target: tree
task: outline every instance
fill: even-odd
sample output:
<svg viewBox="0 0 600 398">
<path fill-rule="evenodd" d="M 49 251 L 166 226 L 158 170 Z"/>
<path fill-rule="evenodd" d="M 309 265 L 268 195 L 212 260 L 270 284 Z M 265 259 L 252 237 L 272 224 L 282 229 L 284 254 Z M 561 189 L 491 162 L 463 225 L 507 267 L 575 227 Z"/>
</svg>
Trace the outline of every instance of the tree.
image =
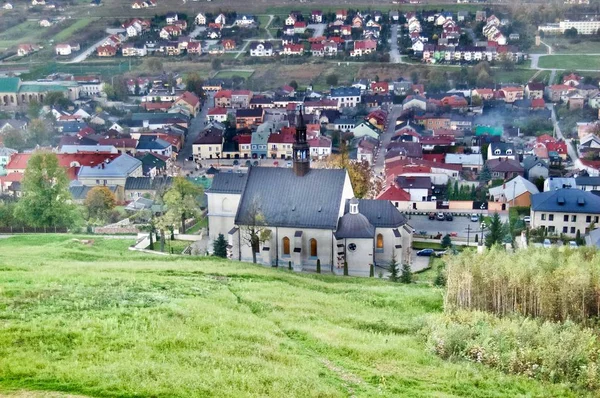
<svg viewBox="0 0 600 398">
<path fill-rule="evenodd" d="M 29 104 L 28 109 L 28 116 L 32 119 L 38 118 L 41 110 L 42 106 L 37 100 L 33 99 Z"/>
<path fill-rule="evenodd" d="M 388 270 L 390 274 L 388 279 L 392 282 L 397 282 L 399 279 L 400 268 L 398 263 L 397 260 L 395 252 L 393 252 L 392 255 L 391 259 L 388 265 Z"/>
<path fill-rule="evenodd" d="M 316 271 L 319 275 L 321 272 L 321 263 L 320 259 L 317 259 L 316 267 Z"/>
<path fill-rule="evenodd" d="M 576 28 L 572 27 L 573 28 L 567 29 L 564 32 L 564 37 L 568 39 L 572 39 L 577 37 L 578 33 L 578 31 Z"/>
<path fill-rule="evenodd" d="M 93 218 L 102 219 L 106 217 L 107 213 L 113 209 L 116 204 L 116 200 L 115 196 L 108 187 L 102 186 L 96 186 L 89 191 L 86 197 L 84 204 L 87 209 L 89 219 Z"/>
<path fill-rule="evenodd" d="M 289 86 L 293 88 L 295 90 L 299 89 L 298 88 L 298 84 L 296 80 L 292 80 L 289 84 Z"/>
<path fill-rule="evenodd" d="M 46 145 L 49 141 L 49 133 L 46 124 L 40 119 L 33 119 L 29 124 L 28 128 L 27 141 L 27 145 L 31 147 L 38 145 Z"/>
<path fill-rule="evenodd" d="M 43 104 L 48 106 L 52 106 L 59 105 L 65 107 L 71 104 L 71 101 L 70 101 L 66 98 L 62 92 L 49 92 L 45 97 L 43 101 Z"/>
<path fill-rule="evenodd" d="M 39 150 L 31 156 L 27 165 L 22 182 L 22 197 L 17 204 L 14 217 L 26 225 L 36 227 L 71 227 L 76 220 L 76 208 L 71 202 L 72 198 L 69 189 L 69 182 L 65 170 L 60 166 L 56 154 Z"/>
<path fill-rule="evenodd" d="M 404 263 L 402 266 L 400 280 L 401 283 L 409 284 L 412 283 L 412 273 L 410 265 L 408 263 Z"/>
<path fill-rule="evenodd" d="M 337 74 L 331 74 L 326 77 L 326 84 L 328 84 L 330 86 L 334 86 L 338 85 L 339 78 Z"/>
<path fill-rule="evenodd" d="M 544 185 L 545 181 L 544 177 L 540 176 L 533 181 L 533 182 L 538 189 L 540 193 L 544 191 Z"/>
<path fill-rule="evenodd" d="M 162 61 L 158 58 L 154 57 L 150 58 L 146 61 L 146 66 L 149 71 L 156 73 L 162 72 L 164 70 Z"/>
<path fill-rule="evenodd" d="M 172 186 L 165 194 L 163 198 L 164 202 L 167 207 L 166 218 L 172 220 L 171 227 L 180 222 L 181 224 L 181 233 L 185 235 L 186 229 L 185 224 L 185 220 L 191 216 L 198 215 L 199 205 L 197 198 L 203 194 L 202 188 L 195 185 L 183 177 L 175 177 Z"/>
<path fill-rule="evenodd" d="M 492 179 L 491 173 L 489 170 L 487 163 L 485 163 L 478 177 L 478 180 L 483 183 L 486 184 Z"/>
<path fill-rule="evenodd" d="M 256 255 L 260 250 L 260 245 L 270 239 L 271 235 L 271 230 L 267 228 L 264 216 L 260 210 L 259 201 L 255 198 L 244 215 L 241 216 L 240 225 L 242 232 L 241 236 L 244 243 L 251 248 L 253 263 L 257 263 Z"/>
<path fill-rule="evenodd" d="M 20 130 L 16 129 L 10 129 L 4 134 L 3 139 L 3 143 L 5 147 L 17 150 L 17 151 L 21 151 L 27 147 L 26 141 L 24 137 L 24 132 Z"/>
<path fill-rule="evenodd" d="M 217 238 L 213 243 L 213 254 L 218 257 L 225 258 L 227 257 L 227 242 L 223 234 L 219 234 Z"/>
<path fill-rule="evenodd" d="M 205 93 L 203 87 L 203 80 L 198 73 L 194 72 L 190 72 L 186 77 L 186 90 L 195 94 L 200 98 L 205 98 Z"/>
<path fill-rule="evenodd" d="M 328 162 L 329 167 L 334 168 L 342 168 L 347 170 L 356 198 L 375 197 L 382 188 L 382 183 L 380 179 L 376 178 L 373 174 L 372 169 L 366 161 L 359 162 L 350 160 L 350 147 L 345 140 L 341 140 L 338 154 L 330 156 Z"/>
<path fill-rule="evenodd" d="M 220 70 L 222 65 L 222 60 L 216 58 L 211 61 L 211 63 L 212 69 L 216 71 Z"/>
<path fill-rule="evenodd" d="M 475 95 L 471 97 L 471 105 L 477 107 L 481 106 L 483 103 L 483 101 L 481 97 L 477 95 Z"/>
<path fill-rule="evenodd" d="M 447 249 L 445 248 L 449 248 L 452 244 L 451 238 L 449 234 L 446 234 L 442 239 L 441 244 L 442 248 Z"/>
<path fill-rule="evenodd" d="M 485 237 L 485 244 L 487 248 L 491 248 L 493 245 L 502 243 L 502 240 L 504 235 L 502 230 L 503 230 L 502 224 L 498 213 L 496 211 L 491 219 L 489 227 L 489 233 Z"/>
</svg>

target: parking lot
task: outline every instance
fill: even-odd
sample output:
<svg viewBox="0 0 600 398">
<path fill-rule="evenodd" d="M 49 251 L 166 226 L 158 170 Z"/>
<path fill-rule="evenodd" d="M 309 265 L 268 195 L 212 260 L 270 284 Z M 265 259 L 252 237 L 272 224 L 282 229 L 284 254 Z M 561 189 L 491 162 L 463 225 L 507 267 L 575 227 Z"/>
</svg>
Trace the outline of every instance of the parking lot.
<svg viewBox="0 0 600 398">
<path fill-rule="evenodd" d="M 480 233 L 480 224 L 477 222 L 471 222 L 470 217 L 459 215 L 454 215 L 453 221 L 447 221 L 429 220 L 427 215 L 412 215 L 407 217 L 409 217 L 408 224 L 414 228 L 416 234 L 421 234 L 424 230 L 426 235 L 436 235 L 439 233 L 443 235 L 455 233 L 460 237 L 467 237 L 467 228 L 471 228 L 469 233 L 472 239 L 475 233 Z"/>
</svg>

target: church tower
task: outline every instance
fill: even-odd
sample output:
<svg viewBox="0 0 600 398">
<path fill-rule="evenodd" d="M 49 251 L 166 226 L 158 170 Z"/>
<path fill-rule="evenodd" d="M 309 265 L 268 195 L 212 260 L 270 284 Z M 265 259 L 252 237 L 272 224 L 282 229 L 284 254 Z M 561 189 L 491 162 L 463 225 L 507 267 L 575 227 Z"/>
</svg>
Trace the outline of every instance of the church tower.
<svg viewBox="0 0 600 398">
<path fill-rule="evenodd" d="M 294 172 L 297 176 L 301 177 L 307 174 L 310 170 L 310 149 L 306 137 L 306 128 L 303 117 L 302 109 L 300 109 L 297 123 L 296 124 L 296 132 L 295 141 L 293 145 L 293 166 Z"/>
</svg>

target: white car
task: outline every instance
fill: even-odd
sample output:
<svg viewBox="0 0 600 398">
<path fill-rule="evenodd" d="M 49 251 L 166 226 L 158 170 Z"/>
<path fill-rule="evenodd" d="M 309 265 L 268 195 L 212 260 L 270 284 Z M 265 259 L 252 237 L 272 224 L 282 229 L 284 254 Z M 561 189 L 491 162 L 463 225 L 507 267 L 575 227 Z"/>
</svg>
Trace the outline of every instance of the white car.
<svg viewBox="0 0 600 398">
<path fill-rule="evenodd" d="M 578 245 L 576 241 L 569 241 L 569 247 L 572 248 L 578 248 Z"/>
<path fill-rule="evenodd" d="M 550 248 L 552 245 L 550 240 L 548 239 L 544 239 L 543 243 L 543 247 L 546 248 Z"/>
<path fill-rule="evenodd" d="M 524 222 L 528 224 L 531 222 L 531 217 L 529 216 L 525 216 L 523 219 Z"/>
<path fill-rule="evenodd" d="M 477 222 L 479 221 L 479 217 L 477 213 L 476 215 L 475 213 L 471 215 L 470 220 L 473 222 Z"/>
</svg>

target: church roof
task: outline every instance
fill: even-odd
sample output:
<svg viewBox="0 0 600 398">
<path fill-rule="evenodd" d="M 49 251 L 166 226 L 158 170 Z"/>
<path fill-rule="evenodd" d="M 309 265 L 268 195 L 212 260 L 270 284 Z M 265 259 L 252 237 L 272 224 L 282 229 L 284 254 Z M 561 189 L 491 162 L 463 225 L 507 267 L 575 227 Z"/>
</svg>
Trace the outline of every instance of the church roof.
<svg viewBox="0 0 600 398">
<path fill-rule="evenodd" d="M 406 217 L 390 202 L 386 200 L 374 200 L 360 199 L 358 209 L 360 214 L 364 215 L 375 228 L 397 228 L 407 223 Z M 345 213 L 349 213 L 349 201 L 346 201 L 345 209 Z"/>
<path fill-rule="evenodd" d="M 221 193 L 240 194 L 243 192 L 245 183 L 246 183 L 248 174 L 244 173 L 219 173 L 214 176 L 212 184 L 210 188 L 207 192 L 210 193 Z"/>
<path fill-rule="evenodd" d="M 373 238 L 375 233 L 375 228 L 369 221 L 366 216 L 360 213 L 356 214 L 347 213 L 339 219 L 338 229 L 335 233 L 336 239 L 349 238 Z"/>
<path fill-rule="evenodd" d="M 296 175 L 291 168 L 252 167 L 249 171 L 247 181 L 234 223 L 240 225 L 248 224 L 247 220 L 251 219 L 255 203 L 268 226 L 277 227 L 328 229 L 335 230 L 337 226 L 341 201 L 346 177 L 346 171 L 339 169 L 313 169 L 307 174 L 301 177 Z M 215 178 L 214 185 L 218 177 L 224 174 L 220 173 Z"/>
</svg>

